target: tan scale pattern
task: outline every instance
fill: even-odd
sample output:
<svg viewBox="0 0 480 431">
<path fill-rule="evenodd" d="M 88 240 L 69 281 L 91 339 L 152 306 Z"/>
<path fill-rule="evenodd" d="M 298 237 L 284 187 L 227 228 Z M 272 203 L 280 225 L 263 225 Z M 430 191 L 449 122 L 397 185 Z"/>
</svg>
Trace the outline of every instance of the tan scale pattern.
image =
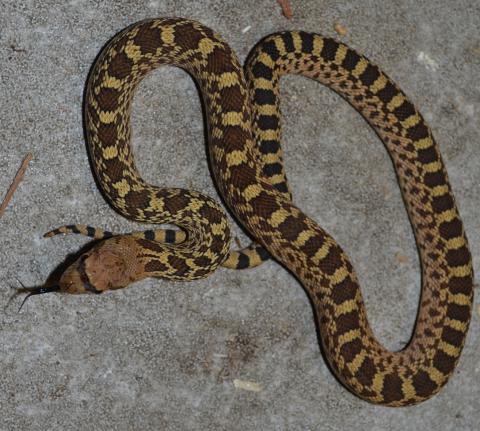
<svg viewBox="0 0 480 431">
<path fill-rule="evenodd" d="M 131 132 L 129 122 L 132 95 L 140 79 L 149 71 L 162 64 L 176 65 L 188 71 L 199 84 L 207 113 L 210 155 L 215 178 L 228 205 L 252 236 L 297 277 L 309 294 L 314 305 L 326 357 L 339 380 L 357 396 L 374 403 L 397 406 L 419 403 L 437 393 L 452 374 L 461 352 L 470 320 L 473 295 L 473 276 L 470 252 L 439 150 L 424 119 L 402 92 L 378 67 L 346 46 L 331 39 L 305 32 L 286 32 L 270 36 L 257 45 L 246 65 L 246 80 L 234 54 L 218 35 L 196 22 L 174 18 L 141 21 L 123 31 L 107 45 L 93 68 L 87 90 L 86 111 L 88 141 L 97 177 L 109 201 L 121 214 L 139 221 L 176 224 L 186 232 L 186 239 L 179 244 L 165 244 L 134 235 L 114 237 L 104 241 L 65 275 L 62 286 L 69 292 L 113 288 L 103 278 L 99 266 L 102 259 L 123 274 L 125 280 L 149 276 L 162 276 L 192 278 L 206 275 L 228 257 L 228 226 L 220 207 L 209 198 L 195 192 L 176 189 L 159 189 L 144 183 L 136 171 L 129 144 Z M 422 265 L 422 294 L 415 328 L 409 344 L 399 352 L 389 352 L 376 339 L 369 324 L 357 278 L 349 259 L 334 239 L 292 203 L 283 171 L 280 136 L 279 80 L 285 73 L 298 73 L 325 84 L 341 95 L 357 109 L 378 133 L 392 158 L 415 234 Z"/>
</svg>

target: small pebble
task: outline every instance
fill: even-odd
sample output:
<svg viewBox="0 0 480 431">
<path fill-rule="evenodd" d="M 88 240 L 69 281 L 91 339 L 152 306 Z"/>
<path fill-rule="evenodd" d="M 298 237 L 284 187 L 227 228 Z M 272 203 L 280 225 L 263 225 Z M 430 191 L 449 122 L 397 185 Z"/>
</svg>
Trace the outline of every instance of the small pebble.
<svg viewBox="0 0 480 431">
<path fill-rule="evenodd" d="M 335 32 L 341 36 L 345 36 L 347 33 L 348 32 L 346 27 L 342 24 L 338 23 L 335 23 L 334 28 Z"/>
<path fill-rule="evenodd" d="M 403 264 L 408 262 L 408 257 L 405 255 L 399 252 L 398 251 L 395 255 L 395 259 L 400 263 Z"/>
<path fill-rule="evenodd" d="M 245 381 L 237 379 L 234 379 L 233 382 L 235 388 L 249 391 L 258 392 L 262 391 L 263 389 L 261 385 L 255 382 L 251 381 Z"/>
</svg>

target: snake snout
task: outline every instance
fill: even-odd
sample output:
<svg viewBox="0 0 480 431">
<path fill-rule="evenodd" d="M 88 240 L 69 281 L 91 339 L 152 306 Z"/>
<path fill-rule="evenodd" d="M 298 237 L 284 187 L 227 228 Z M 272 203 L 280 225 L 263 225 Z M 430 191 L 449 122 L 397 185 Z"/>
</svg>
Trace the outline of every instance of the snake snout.
<svg viewBox="0 0 480 431">
<path fill-rule="evenodd" d="M 86 262 L 89 257 L 88 253 L 83 255 L 65 270 L 60 279 L 59 285 L 61 290 L 73 294 L 87 293 L 89 292 L 98 293 L 98 292 L 94 285 L 91 283 L 90 278 L 86 270 Z"/>
</svg>

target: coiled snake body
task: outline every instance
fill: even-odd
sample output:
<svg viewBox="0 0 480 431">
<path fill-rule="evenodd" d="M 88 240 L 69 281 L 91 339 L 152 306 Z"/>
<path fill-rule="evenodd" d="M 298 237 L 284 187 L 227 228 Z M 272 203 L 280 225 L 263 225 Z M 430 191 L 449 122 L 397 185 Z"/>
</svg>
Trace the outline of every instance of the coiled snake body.
<svg viewBox="0 0 480 431">
<path fill-rule="evenodd" d="M 315 308 L 325 354 L 334 372 L 343 384 L 359 397 L 374 403 L 397 406 L 417 403 L 435 394 L 452 374 L 463 346 L 470 319 L 473 295 L 471 259 L 464 231 L 438 148 L 423 118 L 398 87 L 375 65 L 348 47 L 331 39 L 305 32 L 286 32 L 268 36 L 253 50 L 246 67 L 246 80 L 235 56 L 219 36 L 199 23 L 182 18 L 144 20 L 124 30 L 106 46 L 91 72 L 86 98 L 86 124 L 90 153 L 99 183 L 111 204 L 122 214 L 133 220 L 177 224 L 185 232 L 150 231 L 112 237 L 101 242 L 69 268 L 61 278 L 59 288 L 72 293 L 122 287 L 140 278 L 158 276 L 176 279 L 192 279 L 205 276 L 226 260 L 231 267 L 249 266 L 240 253 L 229 258 L 229 227 L 221 207 L 213 200 L 196 192 L 177 189 L 160 189 L 145 183 L 136 171 L 131 151 L 129 118 L 132 96 L 137 84 L 146 73 L 162 64 L 175 65 L 188 71 L 199 84 L 207 114 L 210 156 L 215 180 L 229 207 L 251 235 L 273 256 L 295 274 L 310 296 Z M 353 105 L 375 129 L 391 155 L 417 241 L 422 265 L 422 291 L 419 311 L 413 335 L 406 348 L 398 352 L 387 351 L 375 338 L 369 324 L 356 275 L 347 256 L 334 239 L 292 203 L 283 169 L 280 143 L 279 78 L 286 73 L 299 73 L 329 86 Z M 105 239 L 112 234 L 81 226 L 69 226 L 51 232 L 79 232 Z M 268 257 L 262 248 L 254 245 L 247 250 L 254 265 Z"/>
</svg>

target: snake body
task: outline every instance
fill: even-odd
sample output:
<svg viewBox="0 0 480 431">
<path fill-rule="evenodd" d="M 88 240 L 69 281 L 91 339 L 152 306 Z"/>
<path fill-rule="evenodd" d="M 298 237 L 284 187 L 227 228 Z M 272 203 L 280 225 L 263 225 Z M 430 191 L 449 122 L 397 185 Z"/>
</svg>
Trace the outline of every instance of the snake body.
<svg viewBox="0 0 480 431">
<path fill-rule="evenodd" d="M 400 89 L 374 64 L 343 44 L 332 39 L 305 32 L 283 32 L 266 37 L 252 52 L 246 66 L 246 80 L 236 57 L 226 43 L 210 29 L 196 22 L 178 18 L 161 18 L 140 22 L 124 30 L 105 47 L 92 70 L 87 89 L 85 117 L 90 154 L 98 180 L 110 203 L 122 214 L 133 220 L 177 224 L 186 234 L 179 240 L 160 231 L 116 236 L 103 240 L 68 269 L 60 281 L 61 289 L 71 292 L 97 291 L 124 286 L 143 277 L 158 276 L 176 279 L 192 279 L 205 276 L 228 259 L 229 230 L 223 211 L 215 201 L 197 192 L 177 189 L 160 189 L 145 183 L 136 170 L 129 143 L 131 134 L 129 123 L 132 96 L 138 83 L 145 74 L 162 64 L 178 66 L 189 72 L 199 85 L 207 115 L 210 157 L 215 180 L 227 204 L 249 233 L 276 259 L 292 272 L 303 285 L 314 305 L 325 355 L 334 373 L 350 391 L 370 402 L 393 406 L 416 404 L 438 392 L 452 374 L 462 349 L 470 320 L 473 295 L 473 276 L 470 252 L 439 149 L 421 115 Z M 283 168 L 280 141 L 279 80 L 285 73 L 295 73 L 315 79 L 340 94 L 358 110 L 382 139 L 392 159 L 417 242 L 422 266 L 422 293 L 414 332 L 408 345 L 402 351 L 390 352 L 377 341 L 369 324 L 357 277 L 346 254 L 333 238 L 292 203 Z M 85 233 L 102 239 L 109 236 L 86 227 L 73 228 L 56 231 Z"/>
</svg>

